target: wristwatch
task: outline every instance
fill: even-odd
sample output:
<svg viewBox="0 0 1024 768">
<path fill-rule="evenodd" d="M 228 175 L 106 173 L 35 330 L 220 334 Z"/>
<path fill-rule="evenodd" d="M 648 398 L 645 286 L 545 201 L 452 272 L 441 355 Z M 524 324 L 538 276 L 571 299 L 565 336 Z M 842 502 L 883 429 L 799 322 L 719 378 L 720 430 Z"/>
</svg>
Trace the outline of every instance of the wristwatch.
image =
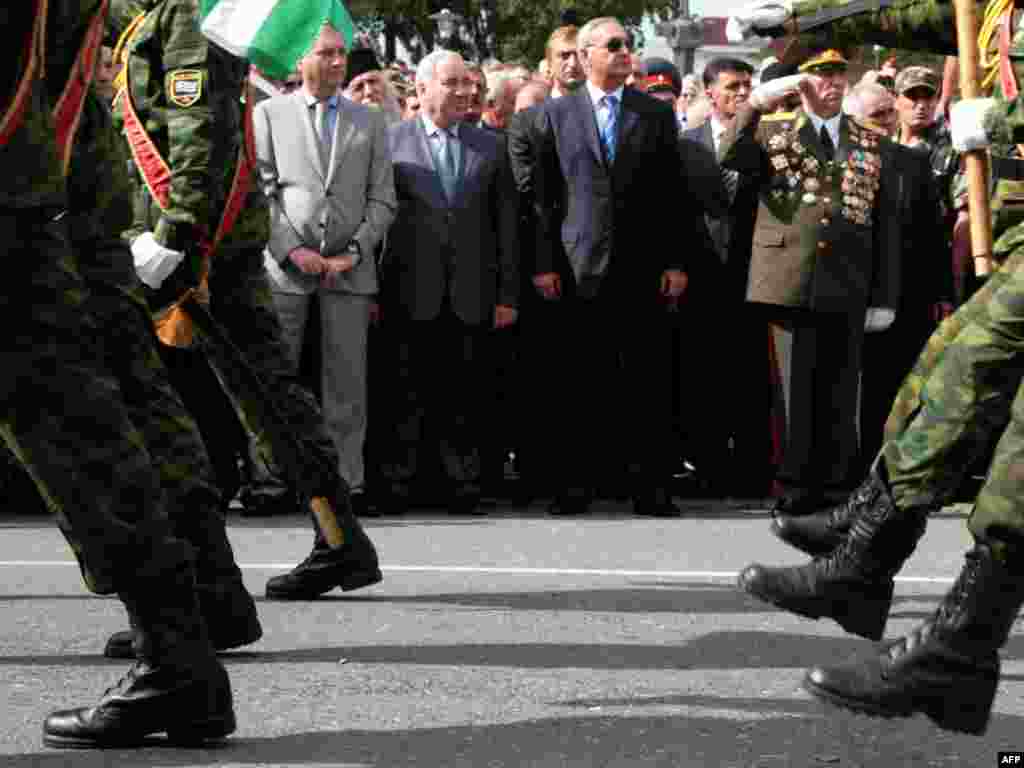
<svg viewBox="0 0 1024 768">
<path fill-rule="evenodd" d="M 358 264 L 362 258 L 362 252 L 361 247 L 358 241 L 353 239 L 348 244 L 345 250 L 345 254 L 353 256 L 353 265 Z"/>
</svg>

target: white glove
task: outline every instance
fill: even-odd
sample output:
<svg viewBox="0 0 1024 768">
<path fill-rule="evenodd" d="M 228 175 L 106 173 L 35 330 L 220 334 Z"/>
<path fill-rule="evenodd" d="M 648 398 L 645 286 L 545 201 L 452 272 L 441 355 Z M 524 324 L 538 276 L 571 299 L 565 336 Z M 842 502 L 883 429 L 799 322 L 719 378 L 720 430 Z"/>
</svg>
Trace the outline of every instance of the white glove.
<svg viewBox="0 0 1024 768">
<path fill-rule="evenodd" d="M 757 35 L 757 32 L 779 27 L 793 15 L 792 0 L 756 0 L 735 11 L 728 18 L 726 29 L 726 35 L 729 42 L 738 43 Z"/>
<path fill-rule="evenodd" d="M 977 149 L 987 148 L 991 142 L 984 128 L 985 117 L 989 111 L 995 107 L 995 100 L 991 98 L 962 99 L 953 105 L 950 114 L 950 130 L 953 147 L 960 152 L 965 152 Z"/>
<path fill-rule="evenodd" d="M 136 272 L 142 282 L 152 289 L 157 290 L 168 276 L 174 271 L 184 258 L 184 253 L 169 249 L 162 246 L 155 240 L 153 233 L 146 231 L 131 243 L 131 249 Z"/>
<path fill-rule="evenodd" d="M 874 332 L 883 331 L 889 328 L 894 322 L 896 315 L 894 310 L 887 308 L 868 308 L 866 312 L 864 326 L 865 331 L 869 333 Z"/>
<path fill-rule="evenodd" d="M 761 112 L 788 95 L 799 92 L 799 85 L 811 76 L 807 74 L 797 74 L 771 80 L 754 88 L 748 99 L 750 105 Z"/>
</svg>

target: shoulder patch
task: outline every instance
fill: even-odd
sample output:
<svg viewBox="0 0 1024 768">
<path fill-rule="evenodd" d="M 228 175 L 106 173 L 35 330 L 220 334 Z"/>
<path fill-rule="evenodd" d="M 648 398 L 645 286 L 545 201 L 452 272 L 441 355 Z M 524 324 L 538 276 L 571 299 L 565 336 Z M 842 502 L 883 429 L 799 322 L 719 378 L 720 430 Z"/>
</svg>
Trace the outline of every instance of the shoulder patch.
<svg viewBox="0 0 1024 768">
<path fill-rule="evenodd" d="M 202 98 L 203 74 L 202 70 L 182 69 L 168 73 L 166 80 L 167 102 L 175 106 L 186 108 L 194 105 Z"/>
<path fill-rule="evenodd" d="M 768 122 L 792 120 L 796 117 L 796 112 L 775 112 L 761 117 L 762 122 Z"/>
</svg>

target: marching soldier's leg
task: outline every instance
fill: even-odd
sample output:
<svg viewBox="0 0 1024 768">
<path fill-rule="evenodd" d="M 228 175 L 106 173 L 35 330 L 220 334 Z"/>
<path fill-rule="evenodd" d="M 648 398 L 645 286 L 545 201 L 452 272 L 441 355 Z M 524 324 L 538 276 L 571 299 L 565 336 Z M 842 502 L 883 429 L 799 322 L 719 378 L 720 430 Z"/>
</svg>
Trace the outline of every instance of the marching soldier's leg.
<svg viewBox="0 0 1024 768">
<path fill-rule="evenodd" d="M 964 327 L 943 354 L 921 392 L 920 410 L 899 438 L 887 442 L 866 483 L 851 497 L 855 519 L 848 535 L 834 551 L 797 568 L 748 567 L 740 574 L 740 585 L 752 594 L 794 612 L 814 618 L 830 616 L 850 631 L 875 639 L 881 637 L 892 596 L 893 577 L 915 548 L 930 511 L 941 506 L 957 488 L 966 470 L 990 444 L 991 437 L 1002 432 L 1009 420 L 1011 407 L 1024 371 L 1024 271 L 1017 271 L 992 294 L 986 312 Z"/>
<path fill-rule="evenodd" d="M 82 271 L 90 290 L 89 310 L 100 321 L 108 365 L 118 380 L 130 421 L 140 430 L 168 500 L 168 512 L 175 535 L 192 545 L 195 557 L 196 589 L 214 648 L 221 650 L 246 645 L 259 639 L 262 634 L 254 603 L 243 582 L 226 534 L 223 510 L 225 503 L 196 425 L 171 383 L 157 351 L 159 344 L 127 249 L 114 241 L 81 250 Z M 113 658 L 133 658 L 132 631 L 116 632 L 108 642 L 103 654 Z"/>
<path fill-rule="evenodd" d="M 141 435 L 129 423 L 116 382 L 102 364 L 102 334 L 86 312 L 86 293 L 62 227 L 53 220 L 61 213 L 45 209 L 0 210 L 0 247 L 9 270 L 6 290 L 0 292 L 0 321 L 5 329 L 0 345 L 8 372 L 0 381 L 3 435 L 55 503 L 59 524 L 79 561 L 89 589 L 104 594 L 117 592 L 136 617 L 145 641 L 138 664 L 94 706 L 53 713 L 44 724 L 44 741 L 53 746 L 102 747 L 135 743 L 146 735 L 164 732 L 176 740 L 200 741 L 230 734 L 235 726 L 230 684 L 209 643 L 192 584 L 193 570 L 188 545 L 172 538 L 159 481 Z"/>
<path fill-rule="evenodd" d="M 335 446 L 324 426 L 322 415 L 311 393 L 299 385 L 288 357 L 264 268 L 261 248 L 222 250 L 215 261 L 211 279 L 212 310 L 215 317 L 225 328 L 271 392 L 274 402 L 305 447 L 307 453 L 317 458 L 319 480 L 312 487 L 298 489 L 298 496 L 307 503 L 318 496 L 327 499 L 333 509 L 312 515 L 315 537 L 311 554 L 291 572 L 271 579 L 267 586 L 267 596 L 282 599 L 310 599 L 339 586 L 346 591 L 378 583 L 381 579 L 376 549 L 351 510 L 348 487 L 337 473 L 338 459 Z M 244 383 L 231 384 L 244 404 Z M 231 366 L 225 365 L 220 369 L 227 378 L 232 378 Z M 289 447 L 273 444 L 275 454 L 287 451 Z"/>
<path fill-rule="evenodd" d="M 990 298 L 1008 281 L 1013 279 L 1018 270 L 1024 269 L 1024 248 L 1013 254 L 985 283 L 973 296 L 952 315 L 944 319 L 925 344 L 913 368 L 905 378 L 892 405 L 885 429 L 885 441 L 898 440 L 921 408 L 921 391 L 947 349 L 963 328 L 973 322 L 984 322 L 988 316 Z M 844 502 L 818 514 L 800 517 L 778 515 L 772 520 L 771 531 L 782 540 L 813 556 L 827 554 L 839 545 L 848 532 L 863 502 L 856 493 Z"/>
<path fill-rule="evenodd" d="M 814 668 L 808 674 L 804 686 L 817 696 L 855 710 L 886 716 L 904 716 L 923 711 L 943 728 L 981 734 L 986 728 L 999 679 L 1000 663 L 997 651 L 1004 645 L 1024 598 L 1024 477 L 1019 470 L 1024 464 L 1024 387 L 1019 387 L 1013 404 L 1011 421 L 1001 436 L 968 525 L 977 543 L 969 553 L 959 578 L 930 619 L 907 636 L 836 667 Z"/>
</svg>

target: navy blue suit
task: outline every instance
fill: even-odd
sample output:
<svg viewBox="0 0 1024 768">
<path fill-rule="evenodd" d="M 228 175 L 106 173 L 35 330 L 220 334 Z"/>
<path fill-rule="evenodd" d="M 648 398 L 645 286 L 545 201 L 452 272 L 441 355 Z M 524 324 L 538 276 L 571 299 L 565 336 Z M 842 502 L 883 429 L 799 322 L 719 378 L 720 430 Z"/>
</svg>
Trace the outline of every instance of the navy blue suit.
<svg viewBox="0 0 1024 768">
<path fill-rule="evenodd" d="M 674 113 L 668 105 L 630 88 L 624 88 L 619 110 L 614 164 L 609 162 L 599 138 L 595 111 L 588 89 L 582 87 L 569 96 L 545 102 L 537 122 L 537 153 L 533 179 L 538 237 L 535 250 L 534 274 L 558 273 L 562 279 L 563 297 L 545 303 L 549 316 L 549 381 L 552 433 L 552 490 L 560 499 L 590 501 L 598 478 L 623 478 L 638 507 L 662 503 L 675 452 L 672 430 L 672 358 L 669 308 L 659 293 L 661 277 L 668 268 L 686 272 L 700 259 L 710 258 L 702 208 L 688 196 L 688 181 L 684 178 Z"/>
</svg>

